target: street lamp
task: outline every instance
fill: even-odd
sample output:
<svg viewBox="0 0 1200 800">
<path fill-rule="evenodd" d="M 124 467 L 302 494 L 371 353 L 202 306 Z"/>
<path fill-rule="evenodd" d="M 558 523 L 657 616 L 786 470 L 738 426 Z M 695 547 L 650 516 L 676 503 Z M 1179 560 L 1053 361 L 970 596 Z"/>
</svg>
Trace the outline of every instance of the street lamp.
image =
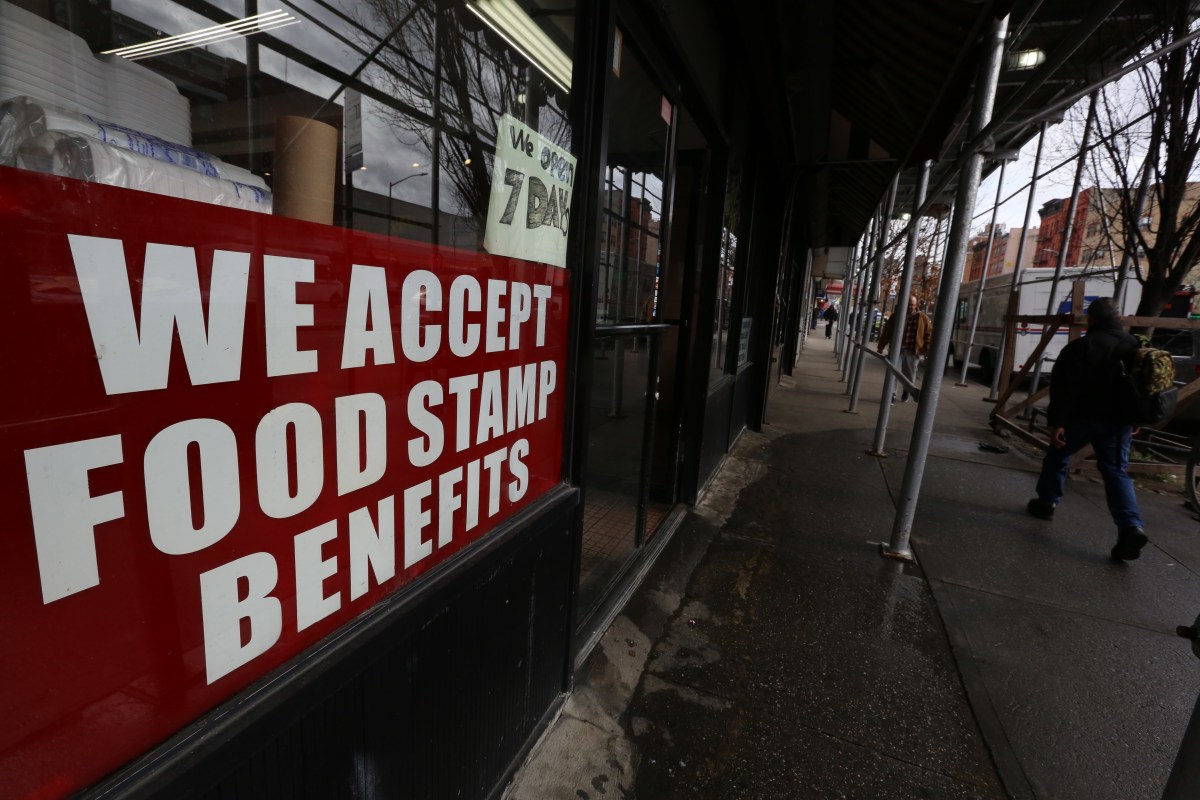
<svg viewBox="0 0 1200 800">
<path fill-rule="evenodd" d="M 388 188 L 388 236 L 392 237 L 392 226 L 393 216 L 392 212 L 393 206 L 393 191 L 394 187 L 409 179 L 428 175 L 429 171 L 422 171 L 405 176 L 395 181 L 389 183 Z M 419 166 L 417 163 L 413 166 Z"/>
</svg>

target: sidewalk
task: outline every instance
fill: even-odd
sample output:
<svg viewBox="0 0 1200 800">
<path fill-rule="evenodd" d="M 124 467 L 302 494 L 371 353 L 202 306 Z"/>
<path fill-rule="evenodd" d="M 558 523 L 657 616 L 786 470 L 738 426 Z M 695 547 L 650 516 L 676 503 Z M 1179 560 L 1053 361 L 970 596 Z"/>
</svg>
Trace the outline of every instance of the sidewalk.
<svg viewBox="0 0 1200 800">
<path fill-rule="evenodd" d="M 889 539 L 916 403 L 895 404 L 884 460 L 870 456 L 883 367 L 869 358 L 857 415 L 851 415 L 829 340 L 811 337 L 792 378 L 774 392 L 763 433 L 745 433 L 700 507 L 695 509 L 592 655 L 562 713 L 505 794 L 511 800 L 850 798 L 1030 798 L 1064 800 L 1150 800 L 1160 796 L 1200 686 L 1200 663 L 1173 630 L 1200 613 L 1200 525 L 1182 505 L 1182 495 L 1138 492 L 1151 543 L 1137 562 L 1118 564 L 1107 560 L 1115 535 L 1099 483 L 1073 478 L 1053 523 L 1025 515 L 1038 463 L 1014 446 L 1002 455 L 979 450 L 979 443 L 1001 443 L 986 426 L 986 386 L 957 387 L 946 376 L 913 532 L 914 566 L 883 560 L 871 543 Z"/>
</svg>

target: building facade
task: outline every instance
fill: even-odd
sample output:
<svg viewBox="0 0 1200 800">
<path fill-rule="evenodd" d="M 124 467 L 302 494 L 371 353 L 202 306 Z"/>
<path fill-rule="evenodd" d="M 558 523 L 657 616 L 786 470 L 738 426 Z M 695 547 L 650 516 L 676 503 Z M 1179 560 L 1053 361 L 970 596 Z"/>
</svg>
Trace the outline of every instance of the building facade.
<svg viewBox="0 0 1200 800">
<path fill-rule="evenodd" d="M 0 778 L 15 797 L 494 798 L 569 691 L 574 671 L 746 429 L 763 425 L 770 392 L 795 362 L 818 284 L 854 303 L 867 295 L 865 235 L 890 188 L 915 213 L 918 171 L 961 146 L 966 99 L 999 18 L 1032 14 L 1026 46 L 1079 17 L 1074 3 L 959 3 L 676 3 L 663 0 L 298 0 L 276 10 L 249 0 L 0 0 L 0 232 L 7 257 L 0 303 L 5 363 L 16 387 L 0 397 L 0 487 L 14 520 L 0 543 L 0 709 Z M 1011 65 L 999 91 L 1029 113 L 1062 94 L 1055 84 L 1012 95 L 1027 75 Z M 924 212 L 947 231 L 955 161 L 945 161 Z M 919 258 L 917 291 L 928 304 L 948 257 L 944 249 Z M 1019 146 L 1034 130 L 1015 121 L 996 136 L 997 147 Z M 1107 32 L 1096 41 L 1145 42 Z"/>
<path fill-rule="evenodd" d="M 0 0 L 0 228 L 13 264 L 5 283 L 6 360 L 24 388 L 0 401 L 6 500 L 21 520 L 0 546 L 4 642 L 0 768 L 10 796 L 483 797 L 494 792 L 568 689 L 575 664 L 747 426 L 760 424 L 778 321 L 795 301 L 779 282 L 800 243 L 785 239 L 791 184 L 774 173 L 789 157 L 756 131 L 779 129 L 778 110 L 732 90 L 750 81 L 739 44 L 722 43 L 716 14 L 672 15 L 656 5 L 496 0 L 302 1 L 280 11 L 188 0 L 70 4 Z"/>
<path fill-rule="evenodd" d="M 1010 232 L 1005 224 L 997 224 L 994 231 L 985 230 L 970 239 L 967 246 L 965 265 L 967 281 L 977 281 L 985 273 L 990 276 L 1000 274 L 1004 269 L 1006 255 L 1010 239 Z"/>
<path fill-rule="evenodd" d="M 1119 267 L 1124 259 L 1127 237 L 1125 217 L 1121 207 L 1122 189 L 1107 187 L 1089 187 L 1081 190 L 1065 266 Z M 1070 198 L 1048 201 L 1040 210 L 1042 225 L 1038 234 L 1037 251 L 1033 266 L 1054 268 L 1065 236 L 1065 222 Z M 1155 188 L 1151 187 L 1137 223 L 1141 240 L 1152 247 L 1163 222 Z M 1200 199 L 1200 181 L 1187 184 L 1181 215 L 1190 213 Z M 1144 254 L 1140 245 L 1134 245 L 1134 261 Z"/>
</svg>

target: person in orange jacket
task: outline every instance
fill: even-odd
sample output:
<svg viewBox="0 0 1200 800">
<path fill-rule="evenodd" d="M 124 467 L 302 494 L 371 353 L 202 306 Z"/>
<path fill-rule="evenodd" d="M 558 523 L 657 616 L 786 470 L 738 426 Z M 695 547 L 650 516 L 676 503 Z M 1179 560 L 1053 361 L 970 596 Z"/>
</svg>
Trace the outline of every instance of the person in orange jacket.
<svg viewBox="0 0 1200 800">
<path fill-rule="evenodd" d="M 919 358 L 927 354 L 932 343 L 932 323 L 928 316 L 918 310 L 918 301 L 914 295 L 910 295 L 908 301 L 908 310 L 905 327 L 900 345 L 900 371 L 910 381 L 915 383 Z M 894 312 L 885 322 L 880 334 L 876 350 L 882 354 L 888 347 L 892 340 L 896 315 Z M 901 402 L 906 402 L 910 396 L 906 386 L 901 396 Z"/>
</svg>

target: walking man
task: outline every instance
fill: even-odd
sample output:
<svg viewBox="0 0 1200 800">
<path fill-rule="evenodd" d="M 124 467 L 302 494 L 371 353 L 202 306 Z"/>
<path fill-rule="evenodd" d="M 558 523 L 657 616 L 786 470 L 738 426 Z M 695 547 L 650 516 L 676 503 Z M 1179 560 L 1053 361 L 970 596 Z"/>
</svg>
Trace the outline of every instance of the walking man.
<svg viewBox="0 0 1200 800">
<path fill-rule="evenodd" d="M 838 313 L 836 307 L 831 303 L 826 309 L 823 315 L 826 321 L 825 334 L 825 338 L 831 338 L 833 329 L 838 319 Z"/>
<path fill-rule="evenodd" d="M 919 358 L 928 352 L 932 342 L 932 323 L 928 316 L 918 310 L 918 302 L 915 295 L 909 295 L 908 308 L 900 349 L 900 371 L 910 382 L 915 384 Z M 894 312 L 886 321 L 881 331 L 877 345 L 877 351 L 882 354 L 892 341 L 896 316 Z M 902 393 L 901 402 L 906 402 L 910 398 L 907 384 Z"/>
<path fill-rule="evenodd" d="M 1051 438 L 1036 487 L 1037 497 L 1027 503 L 1028 514 L 1050 521 L 1063 493 L 1070 457 L 1088 443 L 1094 447 L 1097 465 L 1103 481 L 1108 509 L 1117 527 L 1117 541 L 1110 553 L 1113 560 L 1126 561 L 1137 559 L 1147 540 L 1132 480 L 1126 471 L 1133 428 L 1118 405 L 1114 385 L 1118 372 L 1117 362 L 1138 346 L 1137 339 L 1123 330 L 1116 305 L 1110 298 L 1100 298 L 1092 302 L 1087 312 L 1088 324 L 1086 335 L 1064 346 L 1053 368 L 1048 416 Z"/>
</svg>

